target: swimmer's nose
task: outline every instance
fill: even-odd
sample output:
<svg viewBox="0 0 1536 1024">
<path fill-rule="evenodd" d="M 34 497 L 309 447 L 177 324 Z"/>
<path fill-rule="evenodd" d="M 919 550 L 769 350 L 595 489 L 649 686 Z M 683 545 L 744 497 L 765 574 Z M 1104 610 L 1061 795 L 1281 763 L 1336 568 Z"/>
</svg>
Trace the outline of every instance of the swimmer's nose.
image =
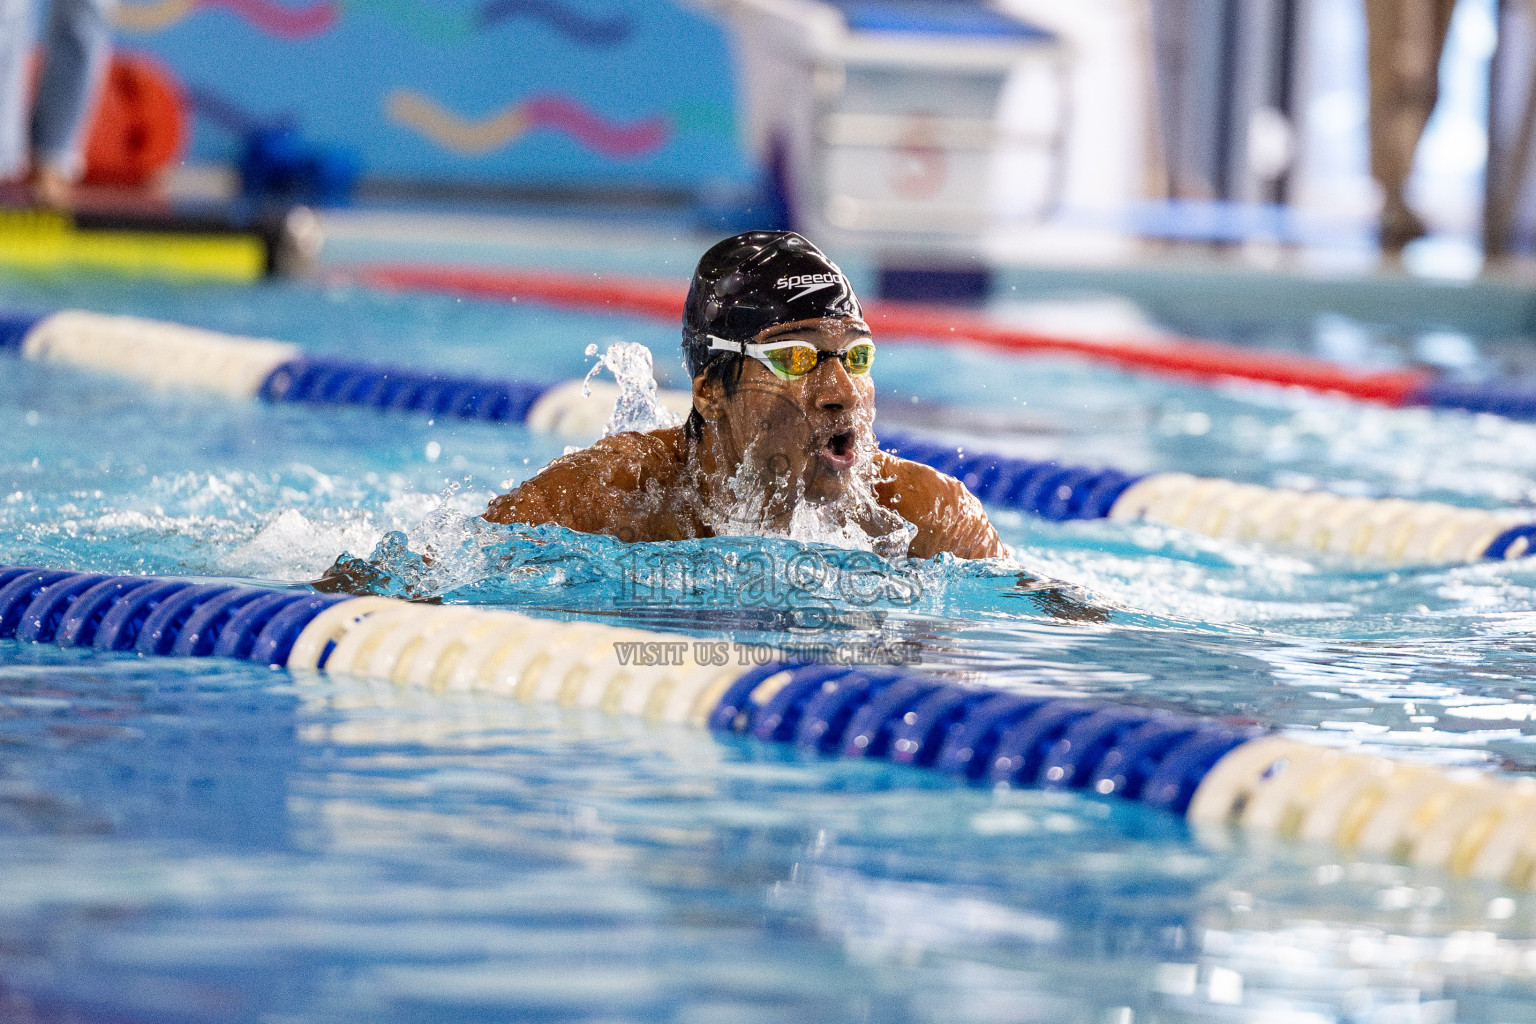
<svg viewBox="0 0 1536 1024">
<path fill-rule="evenodd" d="M 859 392 L 853 380 L 839 359 L 829 358 L 824 360 L 812 375 L 815 392 L 814 400 L 817 408 L 829 412 L 838 412 L 858 406 Z"/>
</svg>

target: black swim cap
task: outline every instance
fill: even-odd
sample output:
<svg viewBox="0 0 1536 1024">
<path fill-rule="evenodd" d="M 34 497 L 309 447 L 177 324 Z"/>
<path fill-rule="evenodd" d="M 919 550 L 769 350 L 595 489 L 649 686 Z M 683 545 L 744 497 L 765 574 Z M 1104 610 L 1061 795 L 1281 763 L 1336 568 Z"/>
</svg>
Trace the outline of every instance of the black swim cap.
<svg viewBox="0 0 1536 1024">
<path fill-rule="evenodd" d="M 685 309 L 682 344 L 689 377 L 697 377 L 714 357 L 730 353 L 710 349 L 709 335 L 729 341 L 748 341 L 765 328 L 783 323 L 827 317 L 863 319 L 861 307 L 842 271 L 805 237 L 789 231 L 752 231 L 718 242 L 701 257 L 690 286 Z"/>
</svg>

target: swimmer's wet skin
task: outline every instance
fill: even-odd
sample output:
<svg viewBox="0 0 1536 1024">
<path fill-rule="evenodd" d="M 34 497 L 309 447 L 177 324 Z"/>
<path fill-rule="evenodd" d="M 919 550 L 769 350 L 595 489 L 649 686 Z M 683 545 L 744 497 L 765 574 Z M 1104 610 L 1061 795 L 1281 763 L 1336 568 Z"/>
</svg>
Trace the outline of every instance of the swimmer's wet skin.
<svg viewBox="0 0 1536 1024">
<path fill-rule="evenodd" d="M 692 411 L 684 426 L 616 434 L 555 461 L 513 491 L 492 500 L 483 518 L 497 524 L 550 524 L 634 542 L 668 541 L 742 534 L 790 535 L 795 522 L 813 521 L 829 534 L 861 538 L 880 555 L 926 558 L 946 552 L 968 559 L 1001 556 L 1005 549 L 979 502 L 956 478 L 878 450 L 873 433 L 875 344 L 851 287 L 840 269 L 809 241 L 796 233 L 757 231 L 716 243 L 700 260 L 689 289 L 683 327 L 683 351 L 692 382 Z M 370 582 L 340 563 L 317 585 L 322 589 L 368 590 Z"/>
</svg>

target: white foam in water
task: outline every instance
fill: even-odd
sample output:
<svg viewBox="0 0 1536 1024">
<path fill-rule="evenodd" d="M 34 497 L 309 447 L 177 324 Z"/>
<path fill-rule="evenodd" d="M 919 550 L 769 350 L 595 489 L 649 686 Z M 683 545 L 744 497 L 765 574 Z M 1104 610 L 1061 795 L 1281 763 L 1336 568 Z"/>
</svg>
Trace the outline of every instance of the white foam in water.
<svg viewBox="0 0 1536 1024">
<path fill-rule="evenodd" d="M 306 580 L 316 578 L 331 565 L 340 550 L 367 551 L 376 545 L 383 532 L 365 516 L 339 522 L 329 522 L 312 519 L 296 509 L 288 509 L 279 514 L 248 542 L 230 551 L 223 559 L 230 572 L 277 580 Z"/>
</svg>

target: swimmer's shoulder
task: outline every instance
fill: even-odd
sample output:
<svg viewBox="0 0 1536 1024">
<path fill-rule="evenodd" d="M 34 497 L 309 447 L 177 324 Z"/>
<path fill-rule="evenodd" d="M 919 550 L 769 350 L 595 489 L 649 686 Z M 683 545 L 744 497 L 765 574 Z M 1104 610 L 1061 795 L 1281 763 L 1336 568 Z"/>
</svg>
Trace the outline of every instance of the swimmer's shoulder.
<svg viewBox="0 0 1536 1024">
<path fill-rule="evenodd" d="M 975 503 L 975 499 L 960 481 L 927 465 L 898 457 L 883 451 L 876 456 L 877 475 L 875 491 L 881 503 L 897 511 L 927 514 L 965 503 L 966 498 Z"/>
<path fill-rule="evenodd" d="M 613 516 L 612 503 L 651 487 L 670 488 L 684 470 L 687 443 L 681 428 L 665 428 L 647 433 L 625 432 L 600 439 L 587 447 L 556 459 L 513 491 L 492 500 L 483 517 L 492 522 L 557 522 L 585 532 L 600 532 Z M 596 517 L 590 526 L 583 521 Z"/>
<path fill-rule="evenodd" d="M 881 452 L 876 457 L 878 473 L 875 490 L 881 504 L 899 514 L 919 530 L 909 549 L 914 557 L 928 557 L 946 551 L 964 558 L 996 557 L 1004 553 L 1002 543 L 979 501 L 960 481 L 929 466 Z"/>
<path fill-rule="evenodd" d="M 686 440 L 681 426 L 645 432 L 623 432 L 603 438 L 585 448 L 554 461 L 546 470 L 559 470 L 588 479 L 607 489 L 624 492 L 640 490 L 652 481 L 664 486 L 671 484 L 683 471 L 686 458 Z"/>
</svg>

